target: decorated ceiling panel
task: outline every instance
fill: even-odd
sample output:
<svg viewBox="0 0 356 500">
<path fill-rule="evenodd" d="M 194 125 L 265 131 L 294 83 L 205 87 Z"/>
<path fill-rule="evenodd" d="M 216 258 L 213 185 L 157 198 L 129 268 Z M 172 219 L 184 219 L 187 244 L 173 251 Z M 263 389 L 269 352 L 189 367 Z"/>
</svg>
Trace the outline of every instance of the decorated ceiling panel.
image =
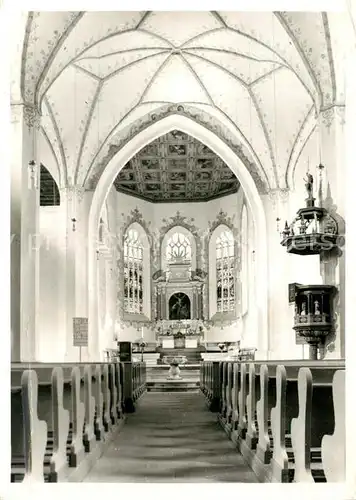
<svg viewBox="0 0 356 500">
<path fill-rule="evenodd" d="M 234 174 L 222 160 L 206 146 L 190 136 L 178 130 L 174 130 L 151 143 L 144 148 L 128 162 L 118 175 L 114 183 L 117 191 L 136 196 L 151 202 L 182 202 L 207 201 L 218 197 L 237 192 L 239 186 L 239 182 Z"/>
</svg>

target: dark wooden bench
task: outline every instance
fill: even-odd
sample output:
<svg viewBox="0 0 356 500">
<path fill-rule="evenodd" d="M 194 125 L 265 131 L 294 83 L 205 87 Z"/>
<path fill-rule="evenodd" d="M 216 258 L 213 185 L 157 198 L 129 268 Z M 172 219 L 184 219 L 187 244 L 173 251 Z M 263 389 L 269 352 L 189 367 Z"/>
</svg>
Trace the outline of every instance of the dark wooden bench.
<svg viewBox="0 0 356 500">
<path fill-rule="evenodd" d="M 106 434 L 115 430 L 122 421 L 123 415 L 123 396 L 129 389 L 125 389 L 122 375 L 124 368 L 120 363 L 80 364 L 51 364 L 31 363 L 31 370 L 24 364 L 17 363 L 12 366 L 11 377 L 11 427 L 12 459 L 11 482 L 26 481 L 35 475 L 37 481 L 54 482 L 70 480 L 69 469 L 78 467 L 85 455 L 93 452 L 96 442 L 108 441 Z M 135 387 L 132 399 L 136 401 L 145 391 L 145 370 L 141 363 L 134 366 L 134 381 L 131 387 Z M 35 443 L 32 436 L 34 427 L 37 431 Z"/>
</svg>

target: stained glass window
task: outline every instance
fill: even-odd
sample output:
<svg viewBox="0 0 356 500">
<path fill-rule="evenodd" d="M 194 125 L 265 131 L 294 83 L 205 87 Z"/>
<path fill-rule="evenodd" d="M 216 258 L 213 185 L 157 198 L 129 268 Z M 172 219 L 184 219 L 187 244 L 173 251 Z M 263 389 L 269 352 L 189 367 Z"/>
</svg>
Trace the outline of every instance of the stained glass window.
<svg viewBox="0 0 356 500">
<path fill-rule="evenodd" d="M 235 260 L 234 239 L 231 231 L 227 230 L 220 233 L 216 240 L 216 269 L 217 291 L 217 312 L 227 312 L 235 310 Z"/>
<path fill-rule="evenodd" d="M 167 243 L 166 250 L 166 258 L 168 262 L 172 262 L 191 261 L 191 245 L 189 240 L 184 234 L 176 232 L 169 239 Z"/>
<path fill-rule="evenodd" d="M 134 229 L 129 229 L 126 233 L 124 241 L 124 302 L 125 312 L 132 313 L 143 313 L 143 246 L 140 240 L 138 231 Z"/>
</svg>

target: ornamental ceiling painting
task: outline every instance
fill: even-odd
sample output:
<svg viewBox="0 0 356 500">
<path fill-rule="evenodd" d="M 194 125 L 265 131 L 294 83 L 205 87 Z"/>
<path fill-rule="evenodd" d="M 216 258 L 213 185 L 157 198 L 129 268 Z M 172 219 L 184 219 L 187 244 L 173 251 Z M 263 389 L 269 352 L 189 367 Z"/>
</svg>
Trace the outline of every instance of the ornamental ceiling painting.
<svg viewBox="0 0 356 500">
<path fill-rule="evenodd" d="M 89 188 L 93 173 L 113 137 L 137 126 L 143 117 L 168 104 L 191 105 L 210 116 L 216 127 L 225 127 L 248 152 L 270 189 L 287 187 L 287 169 L 293 170 L 303 148 L 315 127 L 317 112 L 343 102 L 343 74 L 340 70 L 344 56 L 342 41 L 339 36 L 343 13 L 299 12 L 32 12 L 20 19 L 23 41 L 13 59 L 14 71 L 18 64 L 22 74 L 12 75 L 12 98 L 36 107 L 41 113 L 42 161 L 60 185 L 77 184 Z M 136 189 L 142 196 L 155 198 L 154 192 L 179 193 L 194 198 L 198 193 L 185 182 L 182 188 L 163 187 L 160 169 L 154 169 L 159 188 L 153 190 L 154 176 L 151 184 L 134 172 Z M 213 196 L 219 188 L 210 184 L 203 189 L 204 196 Z M 178 176 L 170 185 L 179 185 L 178 166 L 171 174 Z M 189 150 L 185 170 L 189 171 Z M 119 184 L 123 190 L 124 180 L 121 176 Z M 130 164 L 131 171 L 135 171 L 134 160 Z"/>
<path fill-rule="evenodd" d="M 179 202 L 208 201 L 218 197 L 237 192 L 239 185 L 237 178 L 228 166 L 214 153 L 206 146 L 190 136 L 180 131 L 176 130 L 159 138 L 144 148 L 136 155 L 130 161 L 120 172 L 114 183 L 116 189 L 121 192 L 139 197 L 148 201 L 159 202 Z"/>
</svg>

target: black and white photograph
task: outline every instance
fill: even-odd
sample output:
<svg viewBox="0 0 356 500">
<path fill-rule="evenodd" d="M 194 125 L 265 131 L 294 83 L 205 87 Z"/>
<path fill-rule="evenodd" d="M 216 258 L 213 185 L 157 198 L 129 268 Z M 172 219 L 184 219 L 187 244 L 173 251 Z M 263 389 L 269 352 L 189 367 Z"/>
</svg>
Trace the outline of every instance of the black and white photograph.
<svg viewBox="0 0 356 500">
<path fill-rule="evenodd" d="M 0 498 L 26 498 L 38 486 L 49 499 L 48 483 L 122 484 L 167 485 L 164 495 L 169 498 L 206 496 L 198 490 L 178 490 L 186 483 L 204 486 L 219 485 L 213 496 L 243 497 L 246 485 L 256 488 L 250 498 L 267 498 L 266 482 L 287 499 L 295 487 L 305 488 L 301 497 L 329 499 L 326 488 L 335 488 L 334 499 L 356 498 L 354 409 L 349 405 L 356 399 L 348 379 L 354 363 L 355 254 L 348 240 L 356 232 L 355 191 L 356 123 L 356 1 L 343 1 L 329 9 L 320 2 L 274 8 L 261 2 L 260 11 L 234 5 L 228 10 L 185 10 L 173 4 L 150 10 L 110 2 L 110 10 L 68 10 L 57 2 L 37 10 L 8 8 L 9 20 L 1 50 L 7 53 L 9 70 L 0 77 L 8 91 L 8 111 L 2 117 L 10 136 L 1 138 L 9 160 L 9 196 L 4 203 L 10 226 L 4 238 L 10 261 L 2 285 L 9 298 L 9 321 L 2 326 L 9 360 L 1 367 L 12 388 L 5 384 L 3 411 L 10 415 L 2 433 L 8 436 L 9 448 L 4 465 L 8 484 Z M 120 490 L 113 495 L 136 497 L 135 489 Z M 99 486 L 95 498 L 108 496 Z"/>
</svg>

